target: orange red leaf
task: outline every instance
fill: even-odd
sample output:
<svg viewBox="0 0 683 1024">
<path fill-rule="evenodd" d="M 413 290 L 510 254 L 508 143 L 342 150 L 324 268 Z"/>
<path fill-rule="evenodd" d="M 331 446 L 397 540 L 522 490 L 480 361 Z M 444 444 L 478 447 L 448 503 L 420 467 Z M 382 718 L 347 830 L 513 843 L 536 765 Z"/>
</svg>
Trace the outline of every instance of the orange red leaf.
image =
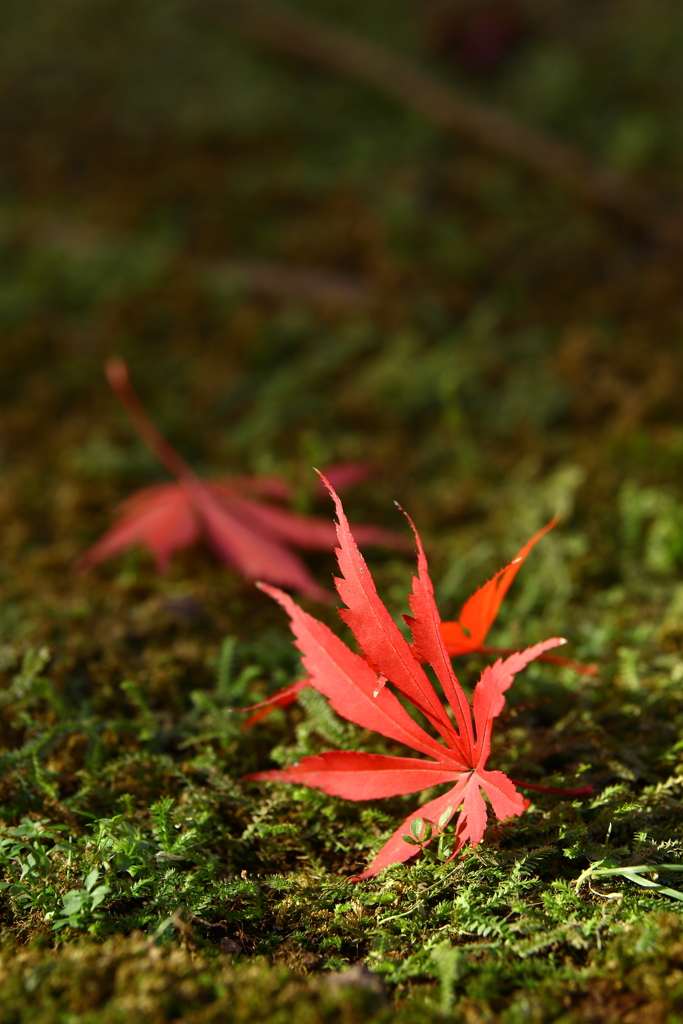
<svg viewBox="0 0 683 1024">
<path fill-rule="evenodd" d="M 441 632 L 448 653 L 452 657 L 480 650 L 497 615 L 501 604 L 515 577 L 527 556 L 538 541 L 558 523 L 557 516 L 540 530 L 525 544 L 512 561 L 497 573 L 468 599 L 461 610 L 458 620 L 454 622 L 442 622 Z"/>
</svg>

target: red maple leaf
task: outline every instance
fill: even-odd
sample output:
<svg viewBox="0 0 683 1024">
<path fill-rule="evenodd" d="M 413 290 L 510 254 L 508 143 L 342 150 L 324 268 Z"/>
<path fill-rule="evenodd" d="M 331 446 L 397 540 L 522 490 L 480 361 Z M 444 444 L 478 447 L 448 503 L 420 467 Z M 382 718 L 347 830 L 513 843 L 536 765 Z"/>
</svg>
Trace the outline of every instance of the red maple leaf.
<svg viewBox="0 0 683 1024">
<path fill-rule="evenodd" d="M 236 478 L 226 481 L 203 481 L 170 445 L 151 421 L 130 384 L 127 367 L 121 359 L 113 358 L 106 363 L 106 374 L 111 387 L 138 433 L 159 460 L 176 478 L 176 482 L 152 486 L 138 492 L 119 506 L 117 522 L 99 541 L 78 559 L 77 568 L 86 569 L 135 545 L 146 547 L 154 555 L 159 571 L 166 571 L 172 552 L 191 545 L 203 535 L 221 560 L 232 565 L 249 580 L 261 579 L 297 590 L 313 598 L 328 601 L 331 595 L 316 583 L 305 564 L 290 548 L 329 550 L 335 543 L 334 524 L 320 518 L 301 515 L 276 505 L 254 500 L 252 494 L 282 499 L 289 496 L 287 484 L 276 478 Z M 374 526 L 353 526 L 359 542 L 404 547 L 406 542 L 398 535 Z M 361 479 L 373 469 L 356 462 L 332 468 L 343 485 Z"/>
<path fill-rule="evenodd" d="M 408 860 L 417 851 L 402 838 L 416 818 L 434 821 L 432 837 L 436 837 L 459 809 L 454 855 L 467 841 L 474 847 L 481 841 L 487 822 L 486 795 L 499 821 L 522 813 L 527 803 L 504 773 L 487 769 L 493 721 L 504 710 L 504 694 L 519 671 L 545 651 L 565 642 L 559 638 L 547 640 L 487 667 L 475 687 L 471 706 L 455 675 L 443 639 L 425 554 L 413 523 L 418 552 L 418 570 L 409 599 L 412 617 L 406 616 L 418 655 L 433 668 L 446 700 L 446 707 L 377 593 L 372 576 L 354 541 L 339 498 L 328 484 L 337 511 L 338 561 L 342 576 L 334 581 L 346 608 L 338 612 L 353 633 L 365 657 L 355 653 L 324 624 L 302 610 L 288 595 L 271 586 L 260 586 L 286 609 L 310 685 L 324 695 L 338 714 L 352 722 L 411 748 L 426 758 L 389 756 L 351 751 L 332 751 L 306 757 L 292 767 L 246 775 L 251 780 L 299 783 L 354 801 L 414 793 L 441 783 L 449 783 L 448 792 L 419 808 L 401 824 L 358 880 L 369 878 L 390 865 Z M 390 686 L 420 711 L 439 738 L 426 731 L 410 716 Z"/>
</svg>

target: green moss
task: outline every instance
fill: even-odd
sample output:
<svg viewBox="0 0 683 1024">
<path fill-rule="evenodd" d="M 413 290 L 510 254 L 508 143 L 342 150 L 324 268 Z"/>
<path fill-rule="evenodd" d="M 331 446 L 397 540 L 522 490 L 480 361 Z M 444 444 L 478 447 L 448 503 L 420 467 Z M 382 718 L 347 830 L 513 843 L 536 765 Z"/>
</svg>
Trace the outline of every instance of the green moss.
<svg viewBox="0 0 683 1024">
<path fill-rule="evenodd" d="M 675 1024 L 681 1013 L 681 900 L 620 875 L 585 874 L 590 864 L 622 868 L 680 862 L 683 772 L 683 562 L 680 268 L 670 253 L 648 248 L 562 191 L 450 139 L 367 90 L 262 53 L 182 4 L 107 0 L 93 22 L 89 3 L 9 4 L 0 38 L 0 333 L 0 923 L 0 1022 L 243 1021 L 247 1024 L 449 1020 L 464 1024 L 614 1021 Z M 447 864 L 433 855 L 358 886 L 347 883 L 415 804 L 415 798 L 353 804 L 302 788 L 244 783 L 243 774 L 331 747 L 401 751 L 339 720 L 315 693 L 245 733 L 234 712 L 297 677 L 298 662 L 280 610 L 202 549 L 182 553 L 161 578 L 146 555 L 133 551 L 85 576 L 72 573 L 72 560 L 105 529 L 115 503 L 162 476 L 106 392 L 101 363 L 112 352 L 122 353 L 156 422 L 202 474 L 278 473 L 291 481 L 300 510 L 330 512 L 316 496 L 311 465 L 368 458 L 380 471 L 345 498 L 351 518 L 402 529 L 394 498 L 410 510 L 424 537 L 445 618 L 559 509 L 563 521 L 535 548 L 504 604 L 489 641 L 513 646 L 558 633 L 570 639 L 569 656 L 599 665 L 598 679 L 536 663 L 513 686 L 491 758 L 514 778 L 557 786 L 591 781 L 597 795 L 582 802 L 539 793 L 515 825 L 491 826 L 480 848 Z M 429 48 L 426 24 L 410 5 L 325 4 L 329 16 L 417 52 L 443 76 L 647 176 L 663 191 L 679 179 L 682 17 L 674 0 L 636 0 L 620 7 L 523 4 L 530 31 L 492 77 L 475 77 Z M 261 296 L 216 283 L 215 268 L 227 255 L 353 275 L 372 297 L 363 308 Z M 367 553 L 381 592 L 397 617 L 404 610 L 411 560 L 379 550 Z M 360 962 L 375 974 L 354 987 L 335 976 Z M 474 655 L 456 666 L 469 687 L 485 661 Z M 322 553 L 309 561 L 321 581 L 329 579 L 333 559 Z M 306 606 L 341 630 L 333 609 Z M 660 872 L 659 882 L 677 890 L 676 875 Z"/>
</svg>

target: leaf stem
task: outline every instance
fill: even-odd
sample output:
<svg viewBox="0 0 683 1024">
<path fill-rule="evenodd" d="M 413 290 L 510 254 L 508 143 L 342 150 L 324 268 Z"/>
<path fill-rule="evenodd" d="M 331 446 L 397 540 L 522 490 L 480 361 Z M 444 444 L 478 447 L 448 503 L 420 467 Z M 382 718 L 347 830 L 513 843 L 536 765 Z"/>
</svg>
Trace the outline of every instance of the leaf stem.
<svg viewBox="0 0 683 1024">
<path fill-rule="evenodd" d="M 127 415 L 131 423 L 143 441 L 157 458 L 173 475 L 182 480 L 196 481 L 197 477 L 192 469 L 163 436 L 150 418 L 133 388 L 130 381 L 127 364 L 119 357 L 113 357 L 106 361 L 105 372 L 111 389 Z"/>
<path fill-rule="evenodd" d="M 568 789 L 548 787 L 512 779 L 509 779 L 513 784 L 520 787 L 554 794 L 577 797 L 590 796 L 594 794 L 594 789 L 592 785 L 588 784 L 582 787 Z"/>
</svg>

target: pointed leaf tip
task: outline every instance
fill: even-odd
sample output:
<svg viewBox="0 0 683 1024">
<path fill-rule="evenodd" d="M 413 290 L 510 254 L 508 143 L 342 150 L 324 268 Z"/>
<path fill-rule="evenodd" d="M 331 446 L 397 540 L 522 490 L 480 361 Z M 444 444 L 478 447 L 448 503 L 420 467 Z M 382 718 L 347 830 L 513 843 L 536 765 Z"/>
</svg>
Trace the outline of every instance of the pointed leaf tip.
<svg viewBox="0 0 683 1024">
<path fill-rule="evenodd" d="M 315 471 L 318 475 L 323 484 L 328 491 L 333 500 L 339 500 L 335 490 L 332 485 L 328 479 L 322 471 L 316 468 Z"/>
</svg>

